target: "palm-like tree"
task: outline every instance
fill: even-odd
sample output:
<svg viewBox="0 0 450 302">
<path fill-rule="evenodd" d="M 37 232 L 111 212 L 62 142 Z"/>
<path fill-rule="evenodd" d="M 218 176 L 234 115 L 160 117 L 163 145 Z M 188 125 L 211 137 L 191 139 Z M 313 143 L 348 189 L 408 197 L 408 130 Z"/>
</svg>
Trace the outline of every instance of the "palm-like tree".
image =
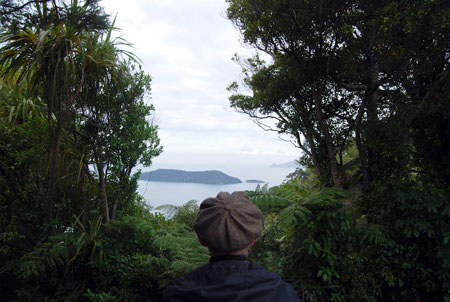
<svg viewBox="0 0 450 302">
<path fill-rule="evenodd" d="M 57 165 L 62 131 L 64 126 L 71 120 L 74 112 L 74 105 L 78 100 L 80 93 L 84 88 L 87 79 L 94 79 L 100 83 L 102 78 L 113 77 L 118 58 L 117 40 L 111 39 L 112 25 L 106 36 L 99 33 L 90 33 L 79 27 L 73 22 L 66 22 L 62 19 L 60 24 L 55 24 L 48 28 L 29 28 L 19 31 L 9 31 L 4 28 L 0 34 L 0 71 L 4 77 L 14 78 L 17 83 L 26 82 L 32 93 L 41 97 L 47 107 L 47 117 L 54 125 L 52 145 L 50 151 L 48 186 L 46 195 L 45 212 L 49 223 L 53 221 L 52 207 L 57 175 Z M 71 1 L 71 7 L 77 10 L 78 5 L 77 1 Z M 53 228 L 52 233 L 56 233 Z"/>
</svg>

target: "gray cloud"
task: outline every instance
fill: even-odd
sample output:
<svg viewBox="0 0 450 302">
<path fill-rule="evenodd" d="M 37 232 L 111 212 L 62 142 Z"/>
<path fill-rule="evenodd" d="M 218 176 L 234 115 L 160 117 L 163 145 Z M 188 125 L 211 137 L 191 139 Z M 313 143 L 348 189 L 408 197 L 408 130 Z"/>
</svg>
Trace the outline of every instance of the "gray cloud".
<svg viewBox="0 0 450 302">
<path fill-rule="evenodd" d="M 122 29 L 121 34 L 136 47 L 131 50 L 142 59 L 144 69 L 152 76 L 152 93 L 150 101 L 156 106 L 156 120 L 160 128 L 160 136 L 166 152 L 219 153 L 246 154 L 282 154 L 296 157 L 301 153 L 289 143 L 279 140 L 276 133 L 266 132 L 257 127 L 247 116 L 235 112 L 229 108 L 227 85 L 240 77 L 240 67 L 230 60 L 235 52 L 248 57 L 253 51 L 243 47 L 239 41 L 239 34 L 229 21 L 223 17 L 226 6 L 225 0 L 129 0 L 125 2 L 117 0 L 105 0 L 101 2 L 107 11 L 113 15 L 118 12 L 116 26 Z"/>
</svg>

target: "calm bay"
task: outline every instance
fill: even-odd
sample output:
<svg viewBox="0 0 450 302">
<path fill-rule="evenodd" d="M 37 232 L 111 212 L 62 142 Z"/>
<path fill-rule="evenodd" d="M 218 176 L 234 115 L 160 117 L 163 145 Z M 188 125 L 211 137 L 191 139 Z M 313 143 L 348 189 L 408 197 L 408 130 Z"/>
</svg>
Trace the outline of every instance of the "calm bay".
<svg viewBox="0 0 450 302">
<path fill-rule="evenodd" d="M 268 166 L 246 165 L 234 166 L 215 166 L 207 165 L 203 166 L 195 165 L 196 166 L 185 165 L 176 167 L 168 165 L 162 166 L 152 166 L 150 170 L 149 168 L 142 171 L 150 171 L 162 168 L 194 171 L 219 170 L 231 176 L 239 178 L 244 183 L 234 184 L 222 184 L 214 185 L 208 184 L 186 183 L 158 182 L 139 180 L 138 193 L 143 196 L 150 206 L 155 207 L 166 204 L 181 205 L 190 200 L 202 201 L 208 197 L 214 197 L 221 191 L 231 192 L 236 191 L 254 190 L 259 185 L 256 183 L 246 183 L 247 180 L 260 180 L 265 182 L 270 187 L 281 184 L 289 173 L 291 173 L 296 169 L 290 168 L 271 168 Z"/>
</svg>

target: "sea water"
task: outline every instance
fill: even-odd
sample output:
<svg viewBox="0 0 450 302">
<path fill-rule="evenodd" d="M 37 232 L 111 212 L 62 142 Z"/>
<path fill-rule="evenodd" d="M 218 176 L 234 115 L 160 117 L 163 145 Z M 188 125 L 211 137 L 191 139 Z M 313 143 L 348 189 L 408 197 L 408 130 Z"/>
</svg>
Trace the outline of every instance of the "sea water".
<svg viewBox="0 0 450 302">
<path fill-rule="evenodd" d="M 246 165 L 232 166 L 228 165 L 224 166 L 216 165 L 213 166 L 209 165 L 185 165 L 175 167 L 168 165 L 162 166 L 153 166 L 149 169 L 142 170 L 144 172 L 159 169 L 176 169 L 190 171 L 220 170 L 230 176 L 239 178 L 244 183 L 234 184 L 222 184 L 218 185 L 208 184 L 184 183 L 158 182 L 139 180 L 138 193 L 143 196 L 149 205 L 153 207 L 168 204 L 179 206 L 191 200 L 196 200 L 200 202 L 209 197 L 215 197 L 220 191 L 232 192 L 237 191 L 254 190 L 259 185 L 256 183 L 245 183 L 248 179 L 265 181 L 259 186 L 263 186 L 266 182 L 269 187 L 275 186 L 280 184 L 285 180 L 287 175 L 296 170 L 292 168 L 270 168 L 269 165 Z"/>
</svg>

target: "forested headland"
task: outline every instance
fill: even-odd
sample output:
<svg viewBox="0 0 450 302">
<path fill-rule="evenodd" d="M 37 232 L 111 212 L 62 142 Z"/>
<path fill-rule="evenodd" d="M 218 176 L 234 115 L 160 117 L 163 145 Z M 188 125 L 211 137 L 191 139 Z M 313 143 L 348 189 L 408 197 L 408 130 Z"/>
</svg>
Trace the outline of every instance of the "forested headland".
<svg viewBox="0 0 450 302">
<path fill-rule="evenodd" d="M 236 177 L 230 176 L 220 171 L 215 170 L 201 171 L 188 171 L 173 169 L 158 169 L 153 171 L 141 173 L 140 180 L 149 181 L 164 182 L 187 183 L 215 184 L 231 184 L 242 183 L 242 181 Z"/>
<path fill-rule="evenodd" d="M 242 67 L 242 81 L 230 84 L 230 106 L 253 119 L 265 130 L 289 135 L 304 155 L 298 160 L 299 167 L 282 185 L 248 192 L 265 217 L 263 234 L 252 249 L 251 259 L 291 280 L 299 296 L 306 301 L 450 301 L 450 4 L 445 0 L 391 1 L 319 1 L 227 0 L 226 16 L 240 32 L 245 43 L 260 53 L 250 58 L 234 57 Z M 192 225 L 198 206 L 192 201 L 178 207 L 171 207 L 168 215 L 155 214 L 136 191 L 139 174 L 135 169 L 138 164 L 147 168 L 162 151 L 150 99 L 151 77 L 142 70 L 139 59 L 124 48 L 128 43 L 112 34 L 115 20 L 105 14 L 98 1 L 24 1 L 0 0 L 0 301 L 159 301 L 162 289 L 167 282 L 207 262 L 209 258 L 207 249 L 198 244 Z"/>
</svg>

